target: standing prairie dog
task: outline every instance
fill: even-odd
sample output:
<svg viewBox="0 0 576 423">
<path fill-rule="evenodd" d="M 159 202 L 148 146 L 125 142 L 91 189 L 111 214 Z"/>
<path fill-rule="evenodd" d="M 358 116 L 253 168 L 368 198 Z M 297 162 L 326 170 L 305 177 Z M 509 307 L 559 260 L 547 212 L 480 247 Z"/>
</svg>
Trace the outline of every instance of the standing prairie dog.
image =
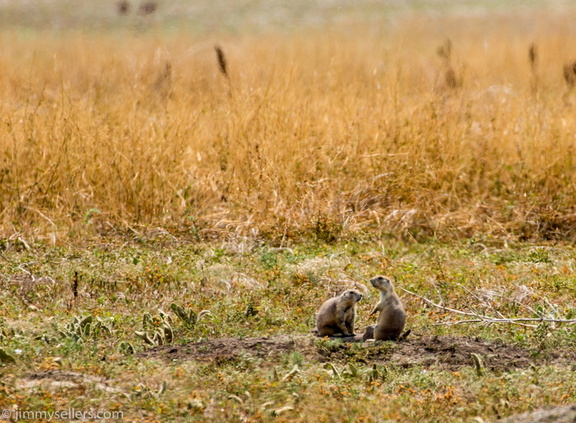
<svg viewBox="0 0 576 423">
<path fill-rule="evenodd" d="M 405 326 L 406 318 L 406 314 L 403 306 L 394 290 L 393 284 L 389 278 L 384 276 L 376 276 L 370 280 L 371 285 L 380 291 L 380 300 L 370 315 L 371 316 L 377 312 L 379 313 L 373 335 L 375 340 L 397 340 L 402 333 Z M 365 338 L 370 335 L 366 331 Z"/>
<path fill-rule="evenodd" d="M 316 327 L 319 336 L 333 336 L 339 334 L 346 336 L 353 336 L 356 313 L 356 303 L 362 299 L 363 295 L 357 291 L 353 290 L 348 290 L 338 296 L 327 300 L 320 308 L 316 317 Z"/>
</svg>

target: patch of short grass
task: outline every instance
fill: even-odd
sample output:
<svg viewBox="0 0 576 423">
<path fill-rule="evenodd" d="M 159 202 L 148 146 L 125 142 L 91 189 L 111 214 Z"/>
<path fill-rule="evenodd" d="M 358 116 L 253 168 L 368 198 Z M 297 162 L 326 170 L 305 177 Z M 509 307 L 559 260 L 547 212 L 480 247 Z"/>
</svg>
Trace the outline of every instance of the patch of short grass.
<svg viewBox="0 0 576 423">
<path fill-rule="evenodd" d="M 302 422 L 313 415 L 320 420 L 360 421 L 378 418 L 440 421 L 439 415 L 459 422 L 475 416 L 489 419 L 551 404 L 575 401 L 574 384 L 565 369 L 543 366 L 500 372 L 485 370 L 480 377 L 471 364 L 456 371 L 370 363 L 370 357 L 385 357 L 389 343 L 369 347 L 321 339 L 312 340 L 319 361 L 295 352 L 269 361 L 246 354 L 228 362 L 168 362 L 138 358 L 119 347 L 128 342 L 136 353 L 151 347 L 134 333 L 145 330 L 152 334 L 168 315 L 176 345 L 208 338 L 266 336 L 281 334 L 309 335 L 318 306 L 344 283 L 364 284 L 372 274 L 383 272 L 394 276 L 398 285 L 453 308 L 511 316 L 552 315 L 560 319 L 572 316 L 574 282 L 570 270 L 575 265 L 572 246 L 514 245 L 481 248 L 467 244 L 314 244 L 295 246 L 288 252 L 261 245 L 255 247 L 256 254 L 247 254 L 215 244 L 177 244 L 160 249 L 153 243 L 117 243 L 114 248 L 95 245 L 89 248 L 49 247 L 37 243 L 24 250 L 8 245 L 0 259 L 1 284 L 0 345 L 16 362 L 1 364 L 3 408 L 40 409 L 88 406 L 97 402 L 102 408 L 122 410 L 131 420 L 163 418 L 227 421 L 243 418 L 265 421 L 280 417 Z M 536 329 L 510 325 L 438 324 L 459 321 L 459 317 L 428 305 L 413 296 L 401 294 L 409 314 L 408 325 L 414 333 L 479 337 L 527 347 L 543 358 L 563 349 L 573 349 L 576 341 L 571 325 L 539 325 Z M 21 385 L 29 373 L 50 372 L 72 372 L 104 378 L 117 391 L 102 391 L 86 382 L 63 388 L 46 382 L 33 388 L 35 395 Z M 186 326 L 170 308 L 174 302 L 187 311 L 211 311 L 192 326 Z M 370 323 L 367 316 L 378 296 L 368 288 L 366 298 L 358 305 L 358 330 Z M 110 328 L 74 335 L 73 324 L 89 316 Z M 76 272 L 80 276 L 77 297 L 73 295 L 72 281 Z M 546 260 L 534 260 L 535 251 L 546 256 Z M 495 262 L 494 255 L 513 259 Z M 150 323 L 143 323 L 144 314 L 150 314 Z M 167 390 L 159 394 L 165 381 Z"/>
</svg>

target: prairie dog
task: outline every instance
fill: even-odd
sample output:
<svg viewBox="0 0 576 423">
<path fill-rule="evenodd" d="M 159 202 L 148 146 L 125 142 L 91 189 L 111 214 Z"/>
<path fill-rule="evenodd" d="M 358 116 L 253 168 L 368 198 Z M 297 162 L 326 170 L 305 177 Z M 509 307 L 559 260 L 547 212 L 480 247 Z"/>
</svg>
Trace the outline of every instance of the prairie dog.
<svg viewBox="0 0 576 423">
<path fill-rule="evenodd" d="M 371 316 L 377 312 L 379 312 L 376 325 L 374 328 L 374 340 L 397 340 L 403 332 L 406 320 L 406 314 L 403 306 L 394 290 L 393 284 L 389 278 L 384 276 L 376 276 L 370 280 L 371 285 L 380 291 L 380 300 L 370 315 Z"/>
<path fill-rule="evenodd" d="M 375 324 L 367 326 L 367 327 L 364 333 L 360 336 L 359 336 L 358 340 L 361 341 L 373 340 L 374 338 L 374 330 L 376 326 Z"/>
<path fill-rule="evenodd" d="M 333 336 L 340 333 L 344 336 L 354 336 L 354 328 L 356 313 L 356 303 L 362 299 L 363 295 L 357 291 L 353 290 L 347 290 L 340 295 L 326 301 L 320 308 L 316 317 L 316 325 L 318 336 Z"/>
</svg>

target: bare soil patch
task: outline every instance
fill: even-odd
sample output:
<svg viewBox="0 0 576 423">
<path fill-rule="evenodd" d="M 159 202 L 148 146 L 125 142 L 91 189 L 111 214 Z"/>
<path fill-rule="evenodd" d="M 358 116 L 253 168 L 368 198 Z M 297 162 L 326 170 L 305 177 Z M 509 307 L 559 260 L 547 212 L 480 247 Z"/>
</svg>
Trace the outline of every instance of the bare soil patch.
<svg viewBox="0 0 576 423">
<path fill-rule="evenodd" d="M 167 345 L 155 347 L 146 351 L 140 353 L 137 355 L 144 358 L 166 360 L 188 360 L 225 362 L 233 360 L 247 354 L 264 359 L 273 359 L 284 353 L 300 350 L 303 345 L 303 338 L 294 336 L 280 335 L 272 337 L 226 338 L 207 339 L 199 342 L 180 345 Z"/>
<path fill-rule="evenodd" d="M 67 371 L 55 370 L 47 370 L 39 372 L 33 372 L 20 379 L 17 380 L 16 386 L 21 389 L 30 389 L 41 386 L 45 389 L 52 391 L 56 391 L 63 388 L 72 388 L 85 387 L 89 386 L 97 390 L 109 392 L 120 392 L 120 390 L 110 386 L 107 380 L 103 378 L 86 374 Z"/>
<path fill-rule="evenodd" d="M 455 370 L 461 367 L 473 365 L 472 354 L 480 356 L 486 368 L 495 371 L 503 371 L 528 367 L 532 364 L 546 364 L 573 365 L 576 361 L 575 353 L 571 351 L 557 350 L 552 354 L 545 356 L 537 352 L 514 345 L 468 337 L 412 335 L 409 339 L 398 343 L 387 342 L 381 343 L 372 342 L 356 343 L 331 343 L 321 342 L 319 338 L 303 335 L 280 335 L 268 337 L 230 338 L 207 339 L 199 342 L 182 345 L 166 345 L 153 348 L 137 354 L 142 358 L 167 361 L 194 360 L 206 362 L 227 363 L 248 354 L 266 361 L 273 361 L 284 355 L 296 351 L 309 359 L 322 362 L 346 360 L 369 363 L 390 364 L 408 368 L 413 366 L 432 367 Z"/>
</svg>

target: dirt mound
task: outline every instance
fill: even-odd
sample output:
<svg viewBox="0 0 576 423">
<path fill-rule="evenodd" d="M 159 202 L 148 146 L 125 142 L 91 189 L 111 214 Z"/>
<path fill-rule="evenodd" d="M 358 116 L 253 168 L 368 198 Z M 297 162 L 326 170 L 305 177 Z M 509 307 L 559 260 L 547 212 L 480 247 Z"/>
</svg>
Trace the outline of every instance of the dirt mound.
<svg viewBox="0 0 576 423">
<path fill-rule="evenodd" d="M 419 365 L 426 367 L 436 366 L 454 369 L 464 366 L 473 365 L 472 353 L 478 355 L 487 369 L 494 370 L 504 370 L 527 367 L 532 363 L 531 352 L 523 348 L 498 342 L 492 342 L 477 338 L 442 336 L 431 337 L 427 336 L 416 337 L 416 336 L 400 345 L 399 349 L 395 351 L 392 357 L 392 362 L 408 366 Z"/>
<path fill-rule="evenodd" d="M 421 336 L 413 335 L 407 340 L 397 343 L 382 343 L 366 342 L 361 344 L 365 352 L 359 361 L 370 363 L 387 363 L 405 367 L 419 366 L 426 367 L 436 367 L 454 370 L 464 366 L 473 366 L 473 354 L 477 355 L 487 369 L 500 371 L 515 368 L 521 368 L 529 366 L 532 361 L 530 351 L 517 346 L 496 342 L 492 342 L 477 338 L 445 336 Z M 327 355 L 327 359 L 346 358 L 346 345 L 338 351 L 333 351 Z"/>
<path fill-rule="evenodd" d="M 244 354 L 249 354 L 256 357 L 264 359 L 272 359 L 281 354 L 298 350 L 304 347 L 302 337 L 280 335 L 272 337 L 230 338 L 207 339 L 199 342 L 182 345 L 167 345 L 156 347 L 138 354 L 140 357 L 167 360 L 187 360 L 208 361 L 225 362 L 240 357 Z M 297 347 L 297 343 L 302 344 Z"/>
<path fill-rule="evenodd" d="M 425 336 L 413 335 L 407 340 L 397 343 L 388 342 L 380 343 L 371 342 L 351 343 L 326 342 L 314 337 L 303 335 L 279 335 L 270 337 L 228 338 L 209 339 L 183 345 L 166 345 L 153 348 L 138 354 L 138 357 L 168 361 L 192 360 L 225 363 L 248 355 L 268 361 L 273 361 L 283 354 L 297 351 L 308 359 L 323 362 L 329 361 L 350 360 L 366 363 L 392 364 L 404 367 L 420 366 L 425 367 L 437 367 L 451 370 L 473 365 L 473 354 L 478 355 L 486 369 L 501 371 L 528 367 L 532 363 L 571 364 L 574 358 L 572 352 L 555 351 L 553 357 L 544 358 L 527 349 L 512 345 L 484 340 L 479 338 L 444 336 Z"/>
</svg>

